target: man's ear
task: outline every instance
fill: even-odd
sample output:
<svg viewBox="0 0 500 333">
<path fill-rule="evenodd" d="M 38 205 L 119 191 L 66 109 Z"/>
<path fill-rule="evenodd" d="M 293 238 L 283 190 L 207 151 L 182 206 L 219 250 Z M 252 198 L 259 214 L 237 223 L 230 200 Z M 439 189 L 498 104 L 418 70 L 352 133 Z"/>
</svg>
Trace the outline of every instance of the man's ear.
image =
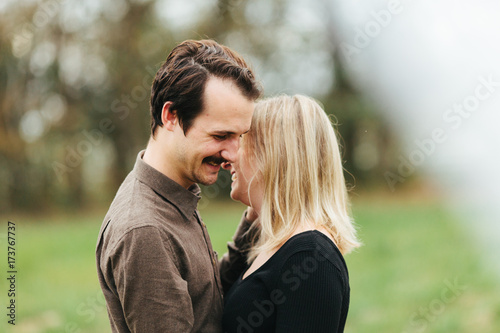
<svg viewBox="0 0 500 333">
<path fill-rule="evenodd" d="M 171 110 L 170 106 L 174 103 L 170 102 L 165 102 L 162 109 L 161 119 L 164 127 L 169 131 L 173 131 L 175 127 L 178 123 L 177 113 L 175 110 Z"/>
</svg>

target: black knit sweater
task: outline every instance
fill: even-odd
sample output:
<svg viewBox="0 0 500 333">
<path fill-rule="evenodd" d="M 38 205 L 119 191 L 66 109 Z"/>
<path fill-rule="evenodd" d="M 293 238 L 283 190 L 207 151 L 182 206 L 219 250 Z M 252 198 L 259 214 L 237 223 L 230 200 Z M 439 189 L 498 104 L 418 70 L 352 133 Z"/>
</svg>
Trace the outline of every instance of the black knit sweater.
<svg viewBox="0 0 500 333">
<path fill-rule="evenodd" d="M 225 333 L 298 332 L 343 332 L 348 310 L 350 292 L 347 267 L 339 250 L 327 236 L 318 231 L 306 231 L 292 237 L 264 264 L 243 280 L 241 275 L 225 296 L 225 303 L 223 321 L 223 328 Z"/>
</svg>

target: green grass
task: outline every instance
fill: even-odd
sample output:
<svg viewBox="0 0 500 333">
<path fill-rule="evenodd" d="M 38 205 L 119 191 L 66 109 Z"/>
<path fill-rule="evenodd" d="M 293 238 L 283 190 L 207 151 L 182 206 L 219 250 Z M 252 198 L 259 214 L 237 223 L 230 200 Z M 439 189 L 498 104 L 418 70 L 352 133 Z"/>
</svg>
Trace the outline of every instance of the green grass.
<svg viewBox="0 0 500 333">
<path fill-rule="evenodd" d="M 364 246 L 346 256 L 351 281 L 351 301 L 346 332 L 500 332 L 500 293 L 497 276 L 493 276 L 486 267 L 480 265 L 477 252 L 458 223 L 436 204 L 396 202 L 386 200 L 373 203 L 357 202 L 353 210 Z M 60 216 L 43 218 L 21 217 L 15 219 L 17 230 L 17 320 L 15 329 L 6 323 L 5 314 L 0 324 L 0 332 L 110 332 L 106 310 L 97 280 L 94 257 L 96 239 L 104 211 L 78 217 Z M 225 251 L 225 243 L 231 239 L 244 207 L 238 204 L 211 202 L 201 213 L 210 233 L 214 248 L 221 256 Z M 6 304 L 6 281 L 2 278 L 1 288 L 2 304 Z M 2 248 L 6 247 L 5 238 L 0 238 Z M 5 231 L 7 218 L 3 219 Z M 458 288 L 449 288 L 456 283 Z"/>
<path fill-rule="evenodd" d="M 498 278 L 479 264 L 478 253 L 457 221 L 436 204 L 380 203 L 355 205 L 354 214 L 360 226 L 360 236 L 365 245 L 355 252 L 346 256 L 346 260 L 349 267 L 351 287 L 351 305 L 346 332 L 500 332 L 500 291 L 498 287 Z"/>
</svg>

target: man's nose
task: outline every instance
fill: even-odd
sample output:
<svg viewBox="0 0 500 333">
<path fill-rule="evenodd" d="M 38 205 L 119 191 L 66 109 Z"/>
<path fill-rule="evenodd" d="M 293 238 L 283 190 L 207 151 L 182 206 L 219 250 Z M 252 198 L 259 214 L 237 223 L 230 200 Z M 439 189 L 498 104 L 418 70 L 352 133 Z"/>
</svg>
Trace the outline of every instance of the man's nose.
<svg viewBox="0 0 500 333">
<path fill-rule="evenodd" d="M 238 138 L 233 138 L 235 139 L 227 140 L 227 141 L 226 145 L 222 151 L 221 153 L 221 157 L 228 161 L 230 163 L 231 163 L 235 162 L 237 154 L 239 147 L 239 142 Z"/>
</svg>

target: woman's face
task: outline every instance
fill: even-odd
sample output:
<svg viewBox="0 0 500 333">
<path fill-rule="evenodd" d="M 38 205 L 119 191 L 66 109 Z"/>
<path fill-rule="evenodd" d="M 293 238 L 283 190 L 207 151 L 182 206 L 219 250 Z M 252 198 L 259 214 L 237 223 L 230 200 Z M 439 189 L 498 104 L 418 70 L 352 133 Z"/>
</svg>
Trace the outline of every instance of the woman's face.
<svg viewBox="0 0 500 333">
<path fill-rule="evenodd" d="M 257 167 L 248 157 L 249 155 L 245 147 L 240 146 L 237 155 L 236 161 L 230 165 L 230 170 L 232 178 L 231 191 L 231 198 L 241 202 L 248 206 L 251 206 L 256 209 L 260 209 L 260 205 L 262 201 L 263 190 L 262 185 L 261 177 L 257 172 Z"/>
</svg>

